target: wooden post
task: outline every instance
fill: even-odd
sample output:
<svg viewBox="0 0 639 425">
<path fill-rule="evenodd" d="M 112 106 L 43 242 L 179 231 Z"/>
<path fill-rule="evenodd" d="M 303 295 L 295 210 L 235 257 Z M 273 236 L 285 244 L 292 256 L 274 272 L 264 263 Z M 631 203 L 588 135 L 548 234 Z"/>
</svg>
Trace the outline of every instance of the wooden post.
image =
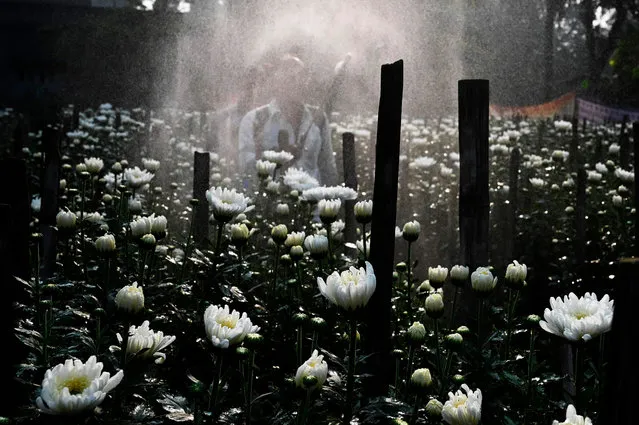
<svg viewBox="0 0 639 425">
<path fill-rule="evenodd" d="M 634 218 L 635 222 L 635 230 L 634 249 L 635 255 L 639 256 L 639 226 L 636 224 L 639 223 L 639 197 L 638 199 L 639 191 L 639 144 L 639 121 L 635 121 L 633 124 L 633 135 L 634 157 L 635 182 L 634 187 L 634 200 L 635 214 Z"/>
<path fill-rule="evenodd" d="M 575 228 L 576 234 L 574 242 L 574 247 L 575 259 L 578 267 L 583 265 L 585 263 L 586 221 L 586 193 L 587 177 L 586 172 L 583 167 L 580 167 L 577 174 L 577 188 L 575 212 Z"/>
<path fill-rule="evenodd" d="M 636 422 L 636 415 L 633 404 L 624 401 L 635 399 L 639 394 L 636 384 L 636 369 L 633 345 L 639 337 L 639 329 L 637 321 L 635 301 L 639 295 L 638 283 L 639 269 L 639 257 L 620 259 L 618 276 L 615 280 L 614 295 L 614 313 L 611 330 L 607 337 L 606 348 L 608 355 L 606 379 L 604 383 L 600 405 L 600 416 L 595 423 L 611 425 L 624 425 Z M 605 294 L 597 294 L 601 297 Z"/>
<path fill-rule="evenodd" d="M 206 192 L 209 188 L 210 174 L 210 152 L 194 152 L 194 159 L 193 198 L 199 200 L 196 207 L 194 229 L 194 241 L 198 246 L 203 247 L 206 245 L 208 237 L 208 223 L 209 213 L 208 202 L 206 198 Z"/>
<path fill-rule="evenodd" d="M 357 191 L 358 185 L 356 170 L 356 162 L 354 138 L 354 134 L 350 132 L 345 132 L 342 137 L 343 153 L 344 182 L 346 186 Z M 357 230 L 357 223 L 355 219 L 354 209 L 355 201 L 345 201 L 345 223 L 344 236 L 345 242 L 356 243 L 357 237 L 356 228 Z"/>
<path fill-rule="evenodd" d="M 8 384 L 6 394 L 9 399 L 0 404 L 0 415 L 11 416 L 17 413 L 17 407 L 25 400 L 19 400 L 20 392 L 16 381 L 14 366 L 21 362 L 26 354 L 24 345 L 15 338 L 14 328 L 16 324 L 17 317 L 13 302 L 28 303 L 25 291 L 21 291 L 22 287 L 13 277 L 17 277 L 28 280 L 30 275 L 29 264 L 29 232 L 30 204 L 27 182 L 27 168 L 24 161 L 14 158 L 0 159 L 0 180 L 9 183 L 0 185 L 0 257 L 3 265 L 0 269 L 0 282 L 2 282 L 3 294 L 0 298 L 0 337 L 3 342 L 3 347 L 6 357 L 0 366 L 0 381 Z"/>
<path fill-rule="evenodd" d="M 373 377 L 371 385 L 365 385 L 365 391 L 372 396 L 386 396 L 391 380 L 391 303 L 394 262 L 395 231 L 398 176 L 401 133 L 401 120 L 403 89 L 403 59 L 394 63 L 381 66 L 381 84 L 377 134 L 373 207 L 373 218 L 371 226 L 371 245 L 370 260 L 376 275 L 377 287 L 367 307 L 367 324 L 364 342 L 373 354 L 369 363 Z"/>
<path fill-rule="evenodd" d="M 42 184 L 42 198 L 40 214 L 40 231 L 43 235 L 42 244 L 41 276 L 43 280 L 51 278 L 55 272 L 56 258 L 56 245 L 57 237 L 55 228 L 56 224 L 56 216 L 58 212 L 58 199 L 60 160 L 59 141 L 59 131 L 52 125 L 47 125 L 43 132 L 43 142 L 45 158 L 44 169 L 44 178 Z"/>
<path fill-rule="evenodd" d="M 628 115 L 624 115 L 622 122 L 621 132 L 619 138 L 620 149 L 619 154 L 619 164 L 622 169 L 627 170 L 629 165 L 630 155 L 630 150 L 629 135 L 627 129 L 628 118 L 629 119 Z"/>
<path fill-rule="evenodd" d="M 508 228 L 505 243 L 507 244 L 506 255 L 506 261 L 509 262 L 519 256 L 518 250 L 516 247 L 517 233 L 518 193 L 520 160 L 521 154 L 519 148 L 514 148 L 511 153 L 510 161 L 509 178 L 508 207 L 507 224 Z"/>
<path fill-rule="evenodd" d="M 458 85 L 459 103 L 459 140 L 460 162 L 460 182 L 459 209 L 461 258 L 472 272 L 477 266 L 486 266 L 488 262 L 489 202 L 489 157 L 488 153 L 489 93 L 489 80 L 460 80 Z"/>
</svg>

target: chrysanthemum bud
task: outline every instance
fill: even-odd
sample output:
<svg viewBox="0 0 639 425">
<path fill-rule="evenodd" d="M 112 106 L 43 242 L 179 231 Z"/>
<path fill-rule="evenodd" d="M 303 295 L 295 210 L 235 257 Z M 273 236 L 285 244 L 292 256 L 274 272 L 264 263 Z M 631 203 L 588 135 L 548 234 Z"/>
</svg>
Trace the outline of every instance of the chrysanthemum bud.
<svg viewBox="0 0 639 425">
<path fill-rule="evenodd" d="M 236 354 L 241 358 L 245 358 L 247 357 L 249 353 L 249 349 L 245 347 L 240 346 L 236 348 Z"/>
<path fill-rule="evenodd" d="M 146 234 L 141 237 L 140 242 L 143 247 L 147 249 L 152 249 L 155 247 L 156 243 L 156 239 L 153 234 Z"/>
<path fill-rule="evenodd" d="M 465 377 L 463 375 L 459 374 L 454 374 L 452 378 L 455 383 L 457 384 L 461 384 L 465 381 Z"/>
<path fill-rule="evenodd" d="M 436 399 L 431 399 L 426 405 L 425 409 L 428 417 L 436 419 L 437 418 L 441 418 L 442 414 L 443 406 L 443 404 Z"/>
<path fill-rule="evenodd" d="M 541 319 L 541 317 L 535 314 L 530 314 L 532 315 L 527 316 L 526 321 L 529 327 L 536 329 L 539 325 L 539 323 Z"/>
<path fill-rule="evenodd" d="M 463 338 L 461 334 L 457 333 L 453 333 L 445 336 L 444 341 L 445 345 L 450 349 L 454 351 L 455 350 L 460 347 L 463 343 Z"/>
<path fill-rule="evenodd" d="M 144 307 L 144 294 L 142 288 L 138 286 L 137 282 L 135 282 L 131 285 L 126 286 L 119 290 L 115 297 L 115 303 L 118 309 L 130 313 L 135 313 L 141 311 Z"/>
<path fill-rule="evenodd" d="M 325 320 L 323 318 L 319 317 L 312 317 L 310 321 L 310 326 L 312 330 L 317 331 L 322 331 L 326 329 L 327 324 Z"/>
<path fill-rule="evenodd" d="M 372 220 L 372 216 L 373 204 L 372 200 L 366 200 L 364 201 L 360 201 L 355 204 L 354 208 L 354 212 L 356 220 L 360 223 L 364 224 L 368 223 Z"/>
<path fill-rule="evenodd" d="M 118 174 L 122 172 L 123 168 L 122 164 L 120 162 L 116 162 L 111 166 L 111 170 L 114 174 Z"/>
<path fill-rule="evenodd" d="M 75 168 L 77 173 L 80 174 L 84 173 L 82 172 L 87 172 L 87 168 L 86 164 L 82 163 L 78 163 Z"/>
<path fill-rule="evenodd" d="M 426 334 L 426 330 L 423 324 L 419 322 L 415 322 L 407 329 L 407 335 L 410 342 L 414 344 L 421 344 L 425 340 Z"/>
<path fill-rule="evenodd" d="M 271 236 L 275 242 L 279 245 L 283 244 L 286 239 L 288 232 L 286 225 L 282 224 L 280 224 L 273 227 L 271 232 Z"/>
<path fill-rule="evenodd" d="M 108 194 L 104 194 L 102 198 L 102 201 L 106 204 L 108 205 L 109 204 L 113 201 L 113 199 L 112 195 Z"/>
<path fill-rule="evenodd" d="M 288 204 L 281 203 L 276 206 L 276 213 L 281 216 L 288 216 L 290 212 L 290 210 Z"/>
<path fill-rule="evenodd" d="M 470 333 L 470 329 L 466 326 L 464 325 L 457 327 L 457 333 L 461 334 L 462 335 L 468 334 Z"/>
<path fill-rule="evenodd" d="M 392 356 L 399 359 L 403 358 L 405 353 L 404 352 L 403 350 L 399 349 L 394 349 L 392 352 Z"/>
<path fill-rule="evenodd" d="M 284 254 L 280 256 L 280 261 L 282 265 L 287 266 L 292 264 L 292 259 L 289 254 Z M 295 279 L 291 279 L 294 281 L 295 281 Z"/>
<path fill-rule="evenodd" d="M 422 389 L 428 388 L 432 383 L 432 379 L 430 371 L 428 368 L 421 368 L 414 371 L 411 376 L 410 381 L 413 387 L 417 388 Z"/>
<path fill-rule="evenodd" d="M 248 334 L 247 334 L 244 341 L 244 345 L 248 348 L 252 350 L 254 350 L 261 346 L 263 342 L 263 336 L 257 333 L 250 333 Z"/>
<path fill-rule="evenodd" d="M 456 286 L 462 286 L 467 281 L 469 274 L 469 267 L 458 265 L 456 265 L 451 268 L 450 272 L 451 282 Z"/>
<path fill-rule="evenodd" d="M 404 262 L 399 262 L 401 263 L 397 263 L 396 268 L 395 266 L 397 272 L 400 273 L 405 273 L 407 270 L 407 264 Z"/>
<path fill-rule="evenodd" d="M 426 299 L 425 304 L 425 309 L 428 316 L 434 319 L 438 319 L 443 315 L 444 311 L 444 304 L 442 295 L 438 293 L 434 293 L 429 295 Z"/>
<path fill-rule="evenodd" d="M 303 326 L 308 320 L 308 315 L 304 313 L 300 312 L 299 312 L 293 315 L 293 324 L 296 326 Z"/>
<path fill-rule="evenodd" d="M 413 242 L 417 240 L 420 234 L 421 228 L 420 223 L 414 219 L 413 221 L 405 223 L 403 227 L 402 236 L 405 240 L 409 242 Z"/>
<path fill-rule="evenodd" d="M 294 262 L 296 262 L 302 259 L 304 254 L 303 248 L 299 245 L 295 245 L 290 248 L 290 250 L 289 254 L 291 258 Z"/>
<path fill-rule="evenodd" d="M 231 241 L 233 245 L 238 246 L 244 246 L 247 242 L 250 235 L 250 231 L 246 225 L 242 223 L 238 224 L 231 224 Z"/>
<path fill-rule="evenodd" d="M 95 242 L 95 246 L 98 252 L 105 254 L 113 253 L 116 249 L 116 244 L 114 236 L 110 234 L 105 234 L 105 235 L 97 238 Z"/>
<path fill-rule="evenodd" d="M 68 229 L 70 230 L 76 228 L 77 216 L 73 212 L 67 211 L 60 211 L 56 216 L 56 226 L 60 229 Z"/>
<path fill-rule="evenodd" d="M 525 280 L 527 276 L 527 268 L 525 264 L 520 264 L 516 260 L 507 266 L 507 270 L 505 276 L 506 285 L 512 289 L 519 289 L 523 288 L 526 284 Z"/>
<path fill-rule="evenodd" d="M 309 389 L 317 387 L 318 383 L 318 378 L 315 376 L 311 375 L 307 375 L 303 377 L 302 382 L 304 388 Z"/>
</svg>

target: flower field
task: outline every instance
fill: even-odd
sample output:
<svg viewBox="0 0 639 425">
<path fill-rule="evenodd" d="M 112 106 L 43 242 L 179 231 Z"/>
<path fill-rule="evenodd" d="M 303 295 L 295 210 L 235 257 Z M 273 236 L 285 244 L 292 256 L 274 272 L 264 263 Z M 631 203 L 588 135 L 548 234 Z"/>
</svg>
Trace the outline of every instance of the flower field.
<svg viewBox="0 0 639 425">
<path fill-rule="evenodd" d="M 106 104 L 79 113 L 75 126 L 72 109 L 61 114 L 55 228 L 52 235 L 40 230 L 48 196 L 46 132 L 30 128 L 19 153 L 26 163 L 31 200 L 30 279 L 20 279 L 15 332 L 23 347 L 23 360 L 16 366 L 17 390 L 24 399 L 15 423 L 158 424 L 170 423 L 277 424 L 598 424 L 610 357 L 605 340 L 613 319 L 617 260 L 634 254 L 634 172 L 630 159 L 631 130 L 618 124 L 592 125 L 559 120 L 490 119 L 490 263 L 471 269 L 460 259 L 458 191 L 460 161 L 456 119 L 403 119 L 397 216 L 394 252 L 396 266 L 392 281 L 378 276 L 370 263 L 376 117 L 332 115 L 333 139 L 338 169 L 343 171 L 342 134 L 354 133 L 358 188 L 324 187 L 303 171 L 290 166 L 290 153 L 265 151 L 252 176 L 237 175 L 236 164 L 221 152 L 211 152 L 206 170 L 194 165 L 194 154 L 211 150 L 206 117 L 178 110 L 121 110 Z M 380 285 L 392 285 L 392 378 L 386 396 L 369 397 L 366 391 L 373 374 L 366 339 L 375 336 L 363 312 Z M 0 111 L 0 133 L 6 142 L 20 120 L 12 110 Z M 194 196 L 194 173 L 208 177 L 206 193 Z M 52 240 L 54 257 L 44 255 L 41 246 Z M 3 158 L 15 147 L 2 145 Z"/>
</svg>

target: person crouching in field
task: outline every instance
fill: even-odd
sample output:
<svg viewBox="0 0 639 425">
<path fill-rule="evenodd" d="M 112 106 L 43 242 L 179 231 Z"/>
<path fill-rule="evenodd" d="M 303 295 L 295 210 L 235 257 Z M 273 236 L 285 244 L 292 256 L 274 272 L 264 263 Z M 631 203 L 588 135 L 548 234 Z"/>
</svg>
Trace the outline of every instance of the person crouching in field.
<svg viewBox="0 0 639 425">
<path fill-rule="evenodd" d="M 308 75 L 305 65 L 299 58 L 289 54 L 281 58 L 275 66 L 269 88 L 273 97 L 270 103 L 251 110 L 242 118 L 239 128 L 239 171 L 246 176 L 254 176 L 256 160 L 262 159 L 262 153 L 269 150 L 276 151 L 286 150 L 293 155 L 293 160 L 286 165 L 300 168 L 314 177 L 323 185 L 336 185 L 338 177 L 332 146 L 330 126 L 324 112 L 304 103 Z"/>
</svg>

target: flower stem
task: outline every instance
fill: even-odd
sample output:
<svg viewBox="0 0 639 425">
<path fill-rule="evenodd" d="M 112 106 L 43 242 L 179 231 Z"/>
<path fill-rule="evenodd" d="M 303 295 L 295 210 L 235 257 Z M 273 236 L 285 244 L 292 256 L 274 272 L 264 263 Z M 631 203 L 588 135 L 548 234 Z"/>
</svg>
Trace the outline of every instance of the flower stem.
<svg viewBox="0 0 639 425">
<path fill-rule="evenodd" d="M 459 287 L 455 286 L 454 296 L 453 301 L 449 326 L 450 329 L 453 329 L 456 309 L 457 299 L 458 299 Z"/>
<path fill-rule="evenodd" d="M 582 385 L 582 377 L 583 373 L 582 370 L 583 358 L 582 360 L 583 354 L 579 348 L 578 344 L 574 344 L 574 374 L 575 394 L 574 405 L 576 410 L 579 412 L 585 408 L 585 405 L 583 408 L 580 402 L 580 389 Z M 585 412 L 583 414 L 585 417 Z"/>
<path fill-rule="evenodd" d="M 217 230 L 216 247 L 215 252 L 216 258 L 220 256 L 221 252 L 222 241 L 223 227 L 223 223 L 219 222 L 217 224 Z"/>
<path fill-rule="evenodd" d="M 213 383 L 212 382 L 213 387 L 209 399 L 208 410 L 211 411 L 211 409 L 215 410 L 217 406 L 218 396 L 220 383 L 221 379 L 222 369 L 222 365 L 223 357 L 221 351 L 216 357 L 216 371 Z"/>
<path fill-rule="evenodd" d="M 297 279 L 297 287 L 298 297 L 301 301 L 303 292 L 302 287 L 303 283 L 301 269 L 300 262 L 296 261 L 295 265 L 296 269 Z"/>
<path fill-rule="evenodd" d="M 299 419 L 298 425 L 305 425 L 307 420 L 308 412 L 310 405 L 310 399 L 312 391 L 312 389 L 307 389 L 305 398 L 300 410 Z"/>
<path fill-rule="evenodd" d="M 363 252 L 364 260 L 366 261 L 368 258 L 367 254 L 366 239 L 367 239 L 366 234 L 366 225 L 364 222 L 362 225 L 362 229 L 363 247 Z"/>
<path fill-rule="evenodd" d="M 405 385 L 406 389 L 408 389 L 410 380 L 410 378 L 412 371 L 412 367 L 414 359 L 414 352 L 413 345 L 411 344 L 409 345 L 408 356 L 407 365 L 406 376 Z"/>
<path fill-rule="evenodd" d="M 477 323 L 477 337 L 478 347 L 481 347 L 482 343 L 482 335 L 481 330 L 483 307 L 483 298 L 480 298 L 478 302 Z"/>
<path fill-rule="evenodd" d="M 277 282 L 279 270 L 280 248 L 279 244 L 277 244 L 276 247 L 275 257 L 274 274 L 273 281 L 271 289 L 271 294 L 269 295 L 273 300 L 275 293 L 275 291 L 277 287 Z"/>
<path fill-rule="evenodd" d="M 123 341 L 121 351 L 121 362 L 120 366 L 122 370 L 124 370 L 126 365 L 127 359 L 127 352 L 129 336 L 129 330 L 131 326 L 130 322 L 126 320 L 126 325 L 123 334 Z"/>
<path fill-rule="evenodd" d="M 413 405 L 413 408 L 409 423 L 410 425 L 414 425 L 417 419 L 420 402 L 420 397 L 418 393 L 415 397 L 415 401 Z"/>
<path fill-rule="evenodd" d="M 297 329 L 297 348 L 298 360 L 298 364 L 302 364 L 303 362 L 303 357 L 302 359 L 303 353 L 303 345 L 302 347 L 303 341 L 303 328 L 300 324 Z"/>
<path fill-rule="evenodd" d="M 406 271 L 407 275 L 407 296 L 408 304 L 407 308 L 408 314 L 408 322 L 410 325 L 413 321 L 412 300 L 412 293 L 411 270 L 411 249 L 412 243 L 408 241 L 407 254 L 407 267 Z"/>
<path fill-rule="evenodd" d="M 195 218 L 195 208 L 193 208 L 192 214 L 189 226 L 189 232 L 187 236 L 184 253 L 183 263 L 180 271 L 179 278 L 178 282 L 182 282 L 186 269 L 189 256 L 190 256 L 190 243 L 192 235 Z"/>
<path fill-rule="evenodd" d="M 526 408 L 524 414 L 524 424 L 527 424 L 528 413 L 532 404 L 533 400 L 532 374 L 533 370 L 534 343 L 535 341 L 534 328 L 530 328 L 529 348 L 527 364 L 527 388 L 526 395 L 527 399 Z"/>
<path fill-rule="evenodd" d="M 513 309 L 512 289 L 508 287 L 508 294 L 507 329 L 505 344 L 505 355 L 504 360 L 507 360 L 509 358 L 510 350 L 510 342 L 512 330 L 512 318 L 514 307 Z"/>
<path fill-rule="evenodd" d="M 356 345 L 356 320 L 352 317 L 350 320 L 350 339 L 348 363 L 348 370 L 347 393 L 345 412 L 343 419 L 343 425 L 350 425 L 353 412 L 353 400 L 354 378 L 355 365 Z"/>
<path fill-rule="evenodd" d="M 441 357 L 441 345 L 439 335 L 439 321 L 438 319 L 434 319 L 435 325 L 435 332 L 436 346 L 437 366 L 437 370 L 440 377 L 444 377 L 443 376 Z"/>
<path fill-rule="evenodd" d="M 251 419 L 252 402 L 253 382 L 253 374 L 255 355 L 255 351 L 251 350 L 249 355 L 248 362 L 248 392 L 246 414 L 246 425 L 250 425 Z"/>
</svg>

